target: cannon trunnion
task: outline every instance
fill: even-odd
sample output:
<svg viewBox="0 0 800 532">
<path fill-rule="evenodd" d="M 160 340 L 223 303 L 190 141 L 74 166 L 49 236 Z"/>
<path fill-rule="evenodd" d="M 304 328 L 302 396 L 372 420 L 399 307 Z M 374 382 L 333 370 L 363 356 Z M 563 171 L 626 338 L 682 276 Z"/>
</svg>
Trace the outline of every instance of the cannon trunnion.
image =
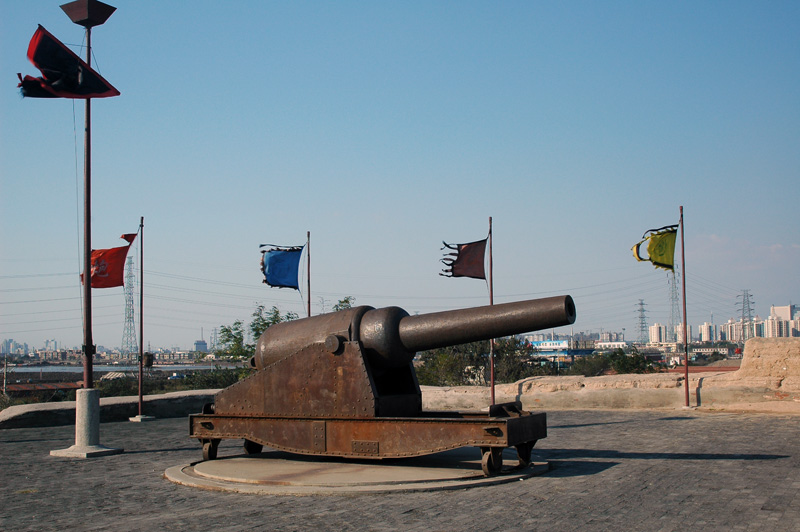
<svg viewBox="0 0 800 532">
<path fill-rule="evenodd" d="M 575 322 L 575 306 L 569 295 L 542 299 L 413 316 L 396 307 L 377 309 L 364 306 L 271 326 L 260 336 L 251 364 L 258 370 L 247 378 L 217 393 L 213 404 L 206 405 L 201 414 L 190 415 L 190 436 L 202 442 L 204 459 L 215 459 L 220 439 L 244 439 L 246 453 L 259 453 L 264 446 L 295 453 L 374 459 L 418 456 L 466 446 L 480 447 L 484 474 L 494 474 L 501 468 L 503 448 L 516 447 L 522 465 L 528 465 L 535 441 L 546 437 L 546 414 L 524 412 L 518 402 L 491 406 L 488 412 L 423 412 L 421 393 L 412 361 L 417 351 L 566 325 Z"/>
</svg>

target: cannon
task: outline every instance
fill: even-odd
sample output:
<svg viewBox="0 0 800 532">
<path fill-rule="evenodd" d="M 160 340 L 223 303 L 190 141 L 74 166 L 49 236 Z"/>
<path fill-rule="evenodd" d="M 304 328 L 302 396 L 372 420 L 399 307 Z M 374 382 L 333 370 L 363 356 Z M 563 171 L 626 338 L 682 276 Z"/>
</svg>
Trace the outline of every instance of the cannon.
<svg viewBox="0 0 800 532">
<path fill-rule="evenodd" d="M 402 458 L 423 455 L 473 445 L 481 449 L 483 473 L 489 476 L 501 471 L 503 449 L 515 446 L 521 466 L 528 465 L 535 442 L 547 436 L 546 413 L 524 412 L 519 402 L 491 405 L 488 412 L 453 412 L 425 411 L 413 363 L 416 352 L 572 324 L 576 318 L 575 305 L 570 295 L 411 316 L 399 307 L 374 308 L 363 306 L 270 326 L 259 338 L 251 365 L 257 370 L 251 375 L 219 392 L 200 414 L 190 415 L 190 436 L 201 441 L 204 460 L 215 459 L 221 439 L 243 439 L 246 454 L 260 453 L 264 446 L 293 453 L 364 459 Z"/>
</svg>

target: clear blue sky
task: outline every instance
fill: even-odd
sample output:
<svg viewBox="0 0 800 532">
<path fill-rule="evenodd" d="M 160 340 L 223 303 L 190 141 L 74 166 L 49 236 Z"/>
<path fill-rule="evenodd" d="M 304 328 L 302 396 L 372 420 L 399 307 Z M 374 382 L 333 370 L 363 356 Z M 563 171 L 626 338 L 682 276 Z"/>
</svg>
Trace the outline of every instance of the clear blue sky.
<svg viewBox="0 0 800 532">
<path fill-rule="evenodd" d="M 496 303 L 570 293 L 578 305 L 574 331 L 626 330 L 627 339 L 637 338 L 637 302 L 645 300 L 649 323 L 670 321 L 667 273 L 633 259 L 630 249 L 646 230 L 678 222 L 680 204 L 685 208 L 688 319 L 691 325 L 737 317 L 737 295 L 749 288 L 758 314 L 766 317 L 771 305 L 800 304 L 800 3 L 793 1 L 419 2 L 115 1 L 116 13 L 91 35 L 96 69 L 123 93 L 119 97 L 93 101 L 93 247 L 121 246 L 120 233 L 135 232 L 144 215 L 145 344 L 185 348 L 215 327 L 249 319 L 256 303 L 305 314 L 298 292 L 261 285 L 259 243 L 302 244 L 311 230 L 312 311 L 317 313 L 348 294 L 373 307 L 396 305 L 420 313 L 489 303 L 484 281 L 440 277 L 441 241 L 466 242 L 485 237 L 493 216 Z M 83 29 L 71 23 L 55 1 L 3 2 L 0 28 L 0 198 L 0 336 L 39 347 L 50 337 L 69 347 L 82 342 L 79 277 L 82 253 L 83 101 L 21 99 L 15 74 L 39 74 L 26 58 L 27 44 L 39 23 L 82 56 Z M 121 345 L 124 321 L 123 288 L 94 290 L 95 343 L 109 347 Z"/>
</svg>

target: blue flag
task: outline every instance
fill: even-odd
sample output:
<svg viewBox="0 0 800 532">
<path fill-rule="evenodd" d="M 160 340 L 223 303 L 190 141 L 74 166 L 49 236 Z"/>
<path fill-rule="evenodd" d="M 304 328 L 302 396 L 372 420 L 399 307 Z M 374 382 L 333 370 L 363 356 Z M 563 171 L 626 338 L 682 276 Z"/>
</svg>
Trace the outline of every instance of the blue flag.
<svg viewBox="0 0 800 532">
<path fill-rule="evenodd" d="M 284 248 L 277 247 L 262 252 L 261 267 L 264 278 L 264 283 L 274 287 L 290 288 L 299 289 L 299 265 L 303 247 Z"/>
</svg>

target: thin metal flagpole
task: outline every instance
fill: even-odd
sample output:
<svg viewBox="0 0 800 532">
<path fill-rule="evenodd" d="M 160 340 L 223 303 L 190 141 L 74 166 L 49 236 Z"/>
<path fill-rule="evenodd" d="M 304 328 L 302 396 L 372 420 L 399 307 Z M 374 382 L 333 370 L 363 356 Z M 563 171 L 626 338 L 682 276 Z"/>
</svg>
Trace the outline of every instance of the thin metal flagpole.
<svg viewBox="0 0 800 532">
<path fill-rule="evenodd" d="M 306 246 L 307 258 L 307 316 L 311 318 L 311 294 L 310 271 L 310 267 L 311 263 L 310 258 L 310 231 L 307 231 L 307 242 Z"/>
<path fill-rule="evenodd" d="M 143 215 L 140 219 L 139 237 L 140 255 L 140 286 L 139 309 L 139 352 L 138 397 L 139 404 L 138 413 L 139 417 L 143 416 L 143 341 L 143 265 Z"/>
<path fill-rule="evenodd" d="M 86 97 L 85 105 L 84 186 L 84 335 L 83 343 L 84 383 L 83 389 L 76 390 L 76 436 L 75 445 L 67 449 L 51 451 L 50 455 L 66 457 L 92 457 L 120 453 L 123 449 L 115 449 L 102 446 L 99 442 L 99 422 L 100 416 L 99 391 L 93 388 L 93 356 L 96 350 L 92 336 L 91 223 L 91 98 Z M 73 22 L 84 27 L 86 31 L 86 64 L 91 66 L 91 27 L 103 24 L 116 8 L 95 0 L 78 0 L 60 6 Z"/>
<path fill-rule="evenodd" d="M 688 348 L 688 335 L 686 309 L 686 282 L 685 259 L 684 234 L 684 227 L 683 206 L 680 206 L 681 251 L 682 290 L 683 294 L 683 333 L 684 355 L 684 363 L 685 369 L 684 373 L 685 383 L 685 407 L 689 407 L 689 371 Z"/>
<path fill-rule="evenodd" d="M 92 330 L 91 264 L 91 98 L 86 98 L 85 103 L 84 167 L 84 327 L 83 360 L 84 389 L 93 388 L 93 356 L 95 352 L 95 347 L 93 343 Z M 91 27 L 86 27 L 87 55 L 87 64 L 91 64 Z"/>
<path fill-rule="evenodd" d="M 140 257 L 140 271 L 139 318 L 139 345 L 138 368 L 138 415 L 130 418 L 129 421 L 134 422 L 142 422 L 155 420 L 155 416 L 144 415 L 143 410 L 143 382 L 144 360 L 144 345 L 143 322 L 143 288 L 144 284 L 143 279 L 143 240 L 144 216 L 140 217 L 139 235 Z"/>
<path fill-rule="evenodd" d="M 492 236 L 492 218 L 490 215 L 489 220 L 489 291 L 490 305 L 493 305 L 493 273 Z M 494 349 L 494 339 L 490 339 L 490 370 L 491 392 L 491 405 L 495 405 L 495 372 Z"/>
</svg>

